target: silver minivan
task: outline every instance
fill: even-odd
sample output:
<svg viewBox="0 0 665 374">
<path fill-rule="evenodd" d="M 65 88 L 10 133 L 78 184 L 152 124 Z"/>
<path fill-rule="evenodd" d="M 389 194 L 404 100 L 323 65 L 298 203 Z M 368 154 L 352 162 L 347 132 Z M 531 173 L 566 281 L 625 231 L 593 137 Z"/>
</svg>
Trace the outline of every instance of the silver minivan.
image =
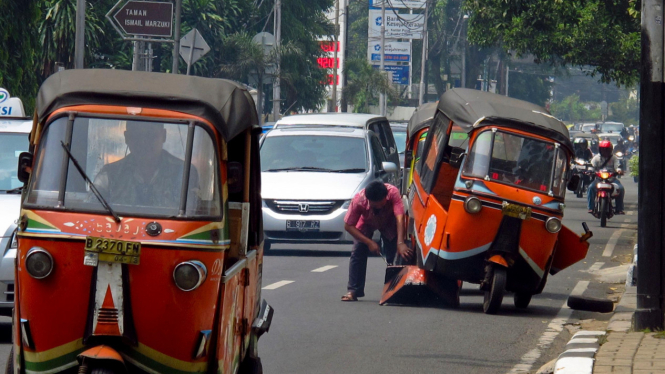
<svg viewBox="0 0 665 374">
<path fill-rule="evenodd" d="M 301 124 L 297 126 L 278 127 L 267 133 L 261 144 L 262 189 L 265 248 L 275 243 L 311 243 L 344 244 L 352 243 L 352 238 L 344 229 L 344 218 L 352 198 L 370 182 L 377 179 L 395 185 L 398 180 L 398 165 L 393 161 L 388 159 L 378 136 L 374 131 L 355 126 L 323 126 Z"/>
<path fill-rule="evenodd" d="M 20 118 L 6 118 L 0 117 L 0 250 L 2 254 L 0 261 L 0 315 L 10 316 L 14 305 L 14 260 L 16 256 L 16 233 L 17 223 L 20 213 L 21 187 L 24 185 L 17 178 L 18 155 L 22 152 L 27 152 L 29 147 L 28 135 L 32 127 L 32 120 Z"/>
</svg>

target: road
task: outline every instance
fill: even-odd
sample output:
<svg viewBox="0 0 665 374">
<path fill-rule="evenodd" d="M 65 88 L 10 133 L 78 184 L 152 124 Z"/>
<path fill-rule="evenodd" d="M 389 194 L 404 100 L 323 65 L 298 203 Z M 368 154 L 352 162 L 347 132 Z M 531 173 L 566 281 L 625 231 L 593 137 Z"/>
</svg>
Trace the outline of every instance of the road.
<svg viewBox="0 0 665 374">
<path fill-rule="evenodd" d="M 586 199 L 577 199 L 572 193 L 567 196 L 564 224 L 578 232 L 582 232 L 581 222 L 586 221 L 594 233 L 589 254 L 585 260 L 550 278 L 543 294 L 534 297 L 528 309 L 520 310 L 514 308 L 511 295 L 506 295 L 499 315 L 485 315 L 482 311 L 482 296 L 476 285 L 464 285 L 460 309 L 448 309 L 437 306 L 379 306 L 385 267 L 383 260 L 377 257 L 369 258 L 366 297 L 355 303 L 346 303 L 339 301 L 346 289 L 350 246 L 338 247 L 276 246 L 265 259 L 263 282 L 263 297 L 276 309 L 271 331 L 260 339 L 259 349 L 265 372 L 277 374 L 376 373 L 485 373 L 532 372 L 558 355 L 569 337 L 563 325 L 567 322 L 590 318 L 607 319 L 610 315 L 573 311 L 564 306 L 570 293 L 606 298 L 610 285 L 594 282 L 595 277 L 587 271 L 614 267 L 630 257 L 637 226 L 637 185 L 629 178 L 622 178 L 626 190 L 626 216 L 614 216 L 606 228 L 599 228 L 599 221 L 586 213 Z"/>
<path fill-rule="evenodd" d="M 581 221 L 587 221 L 594 234 L 586 260 L 550 278 L 543 294 L 534 297 L 528 310 L 518 310 L 513 305 L 511 295 L 506 295 L 500 315 L 485 315 L 482 311 L 482 295 L 474 285 L 464 285 L 460 309 L 448 309 L 438 306 L 378 306 L 378 300 L 382 290 L 385 265 L 379 257 L 369 258 L 366 297 L 355 303 L 339 302 L 347 281 L 349 247 L 326 246 L 291 248 L 277 245 L 265 259 L 262 296 L 276 309 L 271 331 L 262 337 L 259 346 L 265 373 L 270 374 L 384 373 L 487 373 L 533 372 L 544 363 L 556 357 L 568 338 L 562 324 L 574 320 L 591 318 L 608 319 L 608 315 L 573 311 L 563 306 L 571 292 L 604 298 L 610 286 L 594 283 L 594 276 L 587 270 L 614 267 L 629 256 L 636 233 L 637 186 L 628 178 L 622 178 L 627 191 L 626 208 L 629 215 L 613 217 L 607 228 L 599 228 L 599 221 L 586 213 L 585 201 L 569 194 L 563 223 L 581 233 Z M 5 365 L 10 347 L 10 319 L 0 316 L 0 364 Z"/>
</svg>

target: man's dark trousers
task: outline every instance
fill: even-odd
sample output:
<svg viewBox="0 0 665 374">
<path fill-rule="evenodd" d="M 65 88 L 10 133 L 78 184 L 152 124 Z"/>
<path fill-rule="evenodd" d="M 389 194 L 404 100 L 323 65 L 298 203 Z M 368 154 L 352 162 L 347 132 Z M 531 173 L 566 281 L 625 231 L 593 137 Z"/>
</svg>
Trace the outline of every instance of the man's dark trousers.
<svg viewBox="0 0 665 374">
<path fill-rule="evenodd" d="M 353 249 L 350 257 L 349 272 L 349 280 L 347 288 L 348 291 L 354 292 L 357 297 L 363 297 L 366 279 L 367 259 L 370 252 L 367 245 L 354 239 Z M 388 264 L 392 264 L 395 258 L 397 246 L 397 238 L 390 240 L 387 239 L 382 236 L 380 245 L 382 254 L 385 258 Z M 374 235 L 365 235 L 370 238 Z"/>
</svg>

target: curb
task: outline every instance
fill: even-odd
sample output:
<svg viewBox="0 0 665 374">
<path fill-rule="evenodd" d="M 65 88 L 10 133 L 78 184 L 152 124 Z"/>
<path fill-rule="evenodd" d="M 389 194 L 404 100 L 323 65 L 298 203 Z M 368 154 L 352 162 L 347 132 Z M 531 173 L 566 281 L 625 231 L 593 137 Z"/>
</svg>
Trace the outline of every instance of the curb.
<svg viewBox="0 0 665 374">
<path fill-rule="evenodd" d="M 554 367 L 554 373 L 561 374 L 592 374 L 595 359 L 595 355 L 600 348 L 599 339 L 605 336 L 606 332 L 602 331 L 580 331 L 575 334 L 567 344 L 563 353 L 558 358 Z"/>
</svg>

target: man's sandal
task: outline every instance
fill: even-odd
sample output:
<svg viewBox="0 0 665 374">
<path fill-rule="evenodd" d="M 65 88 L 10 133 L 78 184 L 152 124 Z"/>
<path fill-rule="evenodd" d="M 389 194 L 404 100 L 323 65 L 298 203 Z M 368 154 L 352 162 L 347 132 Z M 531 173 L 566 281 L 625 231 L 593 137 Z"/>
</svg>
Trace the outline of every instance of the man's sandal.
<svg viewBox="0 0 665 374">
<path fill-rule="evenodd" d="M 348 293 L 342 296 L 341 301 L 356 301 L 358 300 L 354 292 L 349 292 Z"/>
</svg>

